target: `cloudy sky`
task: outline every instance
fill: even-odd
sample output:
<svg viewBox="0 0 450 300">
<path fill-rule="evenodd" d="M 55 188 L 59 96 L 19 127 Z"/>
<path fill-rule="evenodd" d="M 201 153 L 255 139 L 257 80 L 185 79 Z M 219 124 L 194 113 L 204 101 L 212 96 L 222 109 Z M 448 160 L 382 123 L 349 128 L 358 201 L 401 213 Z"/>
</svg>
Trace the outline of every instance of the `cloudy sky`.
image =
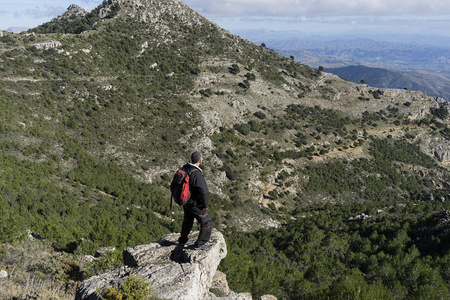
<svg viewBox="0 0 450 300">
<path fill-rule="evenodd" d="M 239 29 L 260 29 L 295 30 L 310 34 L 365 33 L 401 33 L 437 34 L 450 37 L 450 0 L 445 0 L 181 0 L 198 12 L 226 29 L 233 31 Z M 88 10 L 98 6 L 103 0 L 20 0 L 12 1 L 0 0 L 0 29 L 6 29 L 10 27 L 34 27 L 50 20 L 65 11 L 70 4 L 76 4 Z"/>
</svg>

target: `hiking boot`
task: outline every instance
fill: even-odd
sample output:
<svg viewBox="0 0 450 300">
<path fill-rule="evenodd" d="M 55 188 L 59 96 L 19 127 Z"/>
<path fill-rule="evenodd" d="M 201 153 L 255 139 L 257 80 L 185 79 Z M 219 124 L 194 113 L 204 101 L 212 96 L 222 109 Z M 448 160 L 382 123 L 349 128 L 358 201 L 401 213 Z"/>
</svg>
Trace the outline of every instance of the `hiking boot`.
<svg viewBox="0 0 450 300">
<path fill-rule="evenodd" d="M 185 246 L 190 247 L 188 246 L 193 246 L 194 242 L 191 240 L 186 241 L 188 242 L 182 243 L 179 242 L 178 245 L 180 248 L 184 248 Z"/>
<path fill-rule="evenodd" d="M 209 250 L 213 247 L 211 245 L 207 245 L 206 244 L 202 245 L 199 245 L 201 246 L 194 245 L 194 249 L 197 250 Z"/>
</svg>

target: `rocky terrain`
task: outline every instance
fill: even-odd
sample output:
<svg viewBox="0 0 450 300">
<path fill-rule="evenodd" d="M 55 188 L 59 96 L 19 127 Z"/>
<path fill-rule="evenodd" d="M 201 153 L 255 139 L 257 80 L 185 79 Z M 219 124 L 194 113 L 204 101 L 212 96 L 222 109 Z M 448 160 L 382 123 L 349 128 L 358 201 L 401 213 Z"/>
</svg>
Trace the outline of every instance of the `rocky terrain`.
<svg viewBox="0 0 450 300">
<path fill-rule="evenodd" d="M 87 13 L 72 5 L 65 15 L 20 34 L 3 32 L 0 41 L 0 177 L 0 265 L 9 275 L 3 294 L 19 298 L 42 281 L 46 293 L 57 283 L 67 295 L 75 294 L 74 287 L 84 282 L 77 295 L 89 298 L 95 289 L 130 281 L 131 273 L 140 272 L 151 281 L 155 293 L 168 294 L 165 285 L 187 298 L 199 292 L 203 297 L 248 297 L 239 293 L 251 292 L 253 298 L 268 294 L 289 299 L 331 297 L 329 293 L 359 291 L 368 298 L 376 291 L 390 292 L 397 299 L 416 299 L 434 291 L 444 296 L 448 277 L 444 271 L 447 247 L 445 238 L 435 238 L 439 231 L 430 231 L 431 252 L 424 247 L 425 235 L 450 202 L 449 168 L 450 154 L 449 101 L 416 91 L 372 87 L 366 84 L 349 82 L 330 73 L 311 68 L 270 49 L 231 34 L 176 0 L 109 0 Z M 188 160 L 192 150 L 201 150 L 204 156 L 203 172 L 210 191 L 210 210 L 216 229 L 223 233 L 230 251 L 224 259 L 224 245 L 218 235 L 210 252 L 200 254 L 189 249 L 176 253 L 175 235 L 166 236 L 159 243 L 145 244 L 180 229 L 184 211 L 179 207 L 170 208 L 168 186 L 174 172 Z M 216 294 L 210 284 L 219 263 L 236 295 L 226 289 Z M 104 247 L 127 248 L 125 257 L 119 249 L 89 263 L 77 259 Z M 158 271 L 170 273 L 183 284 L 195 284 L 183 295 L 169 278 L 151 274 Z M 421 275 L 414 279 L 409 277 L 411 268 L 420 268 Z M 189 271 L 188 282 L 180 279 L 181 266 Z M 419 283 L 418 278 L 438 278 L 433 284 L 424 280 Z M 43 243 L 24 242 L 29 235 Z M 386 208 L 386 214 L 377 215 L 377 210 Z M 46 253 L 39 259 L 33 253 Z M 406 262 L 399 257 L 414 257 Z"/>
<path fill-rule="evenodd" d="M 81 18 L 87 15 L 89 13 L 88 12 L 79 6 L 74 4 L 72 4 L 68 7 L 67 11 L 62 14 L 55 19 L 59 21 L 65 20 L 69 20 L 69 21 Z"/>
<path fill-rule="evenodd" d="M 15 75 L 12 66 L 5 66 L 15 61 L 3 58 L 4 82 L 8 92 L 45 100 L 47 86 L 63 80 L 59 86 L 52 87 L 53 91 L 73 90 L 59 99 L 51 109 L 38 105 L 34 109 L 33 118 L 41 119 L 55 130 L 63 130 L 73 137 L 81 137 L 86 141 L 100 135 L 105 140 L 88 150 L 92 155 L 116 162 L 139 180 L 151 183 L 158 182 L 163 174 L 169 176 L 176 168 L 184 163 L 190 148 L 203 149 L 209 165 L 206 172 L 213 193 L 225 198 L 231 198 L 229 190 L 237 190 L 237 196 L 244 201 L 248 199 L 259 204 L 275 186 L 271 184 L 282 170 L 288 170 L 291 162 L 295 169 L 303 165 L 304 159 L 286 162 L 283 166 L 271 168 L 262 181 L 260 174 L 268 170 L 261 161 L 250 161 L 246 159 L 232 167 L 234 173 L 241 174 L 240 182 L 230 182 L 224 169 L 229 167 L 229 159 L 213 153 L 232 151 L 243 151 L 254 155 L 254 150 L 242 149 L 237 145 L 217 145 L 217 139 L 223 131 L 245 123 L 258 121 L 254 114 L 264 112 L 266 126 L 276 123 L 291 104 L 333 110 L 346 117 L 356 120 L 366 114 L 379 114 L 395 108 L 400 116 L 412 121 L 427 117 L 433 109 L 450 106 L 447 101 L 418 92 L 395 89 L 375 89 L 367 85 L 349 82 L 329 73 L 315 71 L 282 57 L 273 51 L 232 35 L 193 11 L 179 1 L 143 1 L 114 0 L 96 10 L 98 21 L 91 24 L 80 23 L 85 30 L 75 40 L 69 35 L 27 33 L 25 40 L 32 39 L 25 49 L 33 55 L 35 49 L 44 53 L 54 51 L 57 56 L 29 58 L 32 62 L 28 74 Z M 354 128 L 356 139 L 361 138 L 366 130 L 375 136 L 404 135 L 407 130 L 415 132 L 416 140 L 428 155 L 444 166 L 448 164 L 449 150 L 446 135 L 432 135 L 434 128 L 411 125 L 394 126 L 388 121 L 371 125 L 377 128 Z M 103 47 L 110 37 L 103 32 L 109 32 L 116 22 L 135 24 L 131 31 L 115 32 L 119 40 L 132 46 L 121 61 L 128 61 L 131 71 L 136 64 L 143 66 L 147 75 L 140 78 L 138 83 L 134 74 L 127 80 L 133 84 L 131 94 L 121 86 L 122 70 L 112 72 L 103 68 L 111 47 Z M 237 137 L 275 152 L 298 151 L 305 150 L 293 143 L 297 130 L 290 129 L 278 134 L 255 132 Z M 336 158 L 353 159 L 367 156 L 367 148 L 345 149 L 336 144 L 341 137 L 320 133 L 320 139 L 313 140 L 303 147 L 328 148 L 320 157 L 320 161 Z M 181 121 L 158 117 L 158 115 L 137 117 L 133 110 L 140 111 L 152 107 L 170 107 L 181 113 L 191 129 L 181 129 L 185 124 Z M 72 5 L 68 12 L 52 21 L 51 26 L 43 23 L 42 30 L 47 30 L 62 20 L 65 27 L 84 19 L 85 12 Z M 174 89 L 164 96 L 165 106 L 159 105 L 162 91 L 148 91 L 159 84 L 180 78 L 176 71 L 190 65 L 189 77 L 173 84 Z M 170 57 L 183 57 L 183 53 L 192 53 L 191 47 L 197 49 L 198 54 L 174 69 L 159 52 L 161 48 L 174 50 Z M 115 94 L 106 97 L 120 96 L 122 108 L 117 113 L 110 111 L 112 101 L 105 97 L 100 98 L 88 87 Z M 73 111 L 78 104 L 78 100 L 93 108 L 96 115 L 89 111 L 64 117 L 58 107 L 67 107 Z M 253 228 L 254 219 L 267 219 L 261 224 L 278 224 L 274 220 L 266 218 L 255 210 L 244 218 L 243 228 Z M 29 122 L 18 115 L 10 126 L 17 128 Z M 175 102 L 170 104 L 171 99 L 180 99 L 190 106 L 186 111 Z M 77 82 L 87 82 L 81 90 L 65 80 L 70 78 Z M 71 66 L 63 66 L 59 72 L 51 65 L 71 61 Z M 35 90 L 22 87 L 33 82 L 40 86 Z M 177 149 L 166 151 L 163 145 L 178 145 Z M 299 193 L 302 185 L 294 184 L 290 189 Z M 165 160 L 157 160 L 162 150 L 166 155 Z M 165 128 L 181 127 L 169 133 Z M 117 126 L 112 120 L 118 120 L 122 126 Z M 250 168 L 255 176 L 245 173 Z M 13 51 L 8 46 L 1 51 Z M 164 143 L 155 143 L 160 137 Z M 232 65 L 239 69 L 231 72 Z M 309 128 L 304 133 L 312 135 Z M 185 28 L 198 28 L 193 31 Z"/>
<path fill-rule="evenodd" d="M 208 299 L 239 300 L 251 300 L 252 296 L 248 293 L 237 294 L 229 289 L 225 274 L 217 270 L 219 263 L 227 254 L 227 248 L 222 233 L 214 231 L 208 244 L 212 247 L 207 250 L 195 250 L 191 247 L 199 232 L 195 232 L 190 235 L 190 241 L 186 244 L 186 248 L 179 248 L 177 241 L 180 234 L 170 234 L 165 236 L 157 242 L 124 249 L 124 258 L 125 266 L 85 280 L 81 285 L 76 294 L 75 300 L 90 300 L 101 299 L 97 293 L 108 287 L 115 287 L 127 281 L 132 276 L 149 280 L 153 295 L 165 299 L 195 300 Z M 269 296 L 264 296 L 260 299 L 269 299 Z"/>
</svg>

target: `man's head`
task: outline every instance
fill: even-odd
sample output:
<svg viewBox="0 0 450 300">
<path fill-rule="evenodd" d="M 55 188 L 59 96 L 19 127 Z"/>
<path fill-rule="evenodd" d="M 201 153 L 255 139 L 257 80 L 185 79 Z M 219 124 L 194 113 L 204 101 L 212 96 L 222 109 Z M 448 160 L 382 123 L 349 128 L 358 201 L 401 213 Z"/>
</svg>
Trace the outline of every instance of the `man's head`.
<svg viewBox="0 0 450 300">
<path fill-rule="evenodd" d="M 192 153 L 191 158 L 191 163 L 194 164 L 200 164 L 202 161 L 202 154 L 198 151 L 196 151 Z"/>
</svg>

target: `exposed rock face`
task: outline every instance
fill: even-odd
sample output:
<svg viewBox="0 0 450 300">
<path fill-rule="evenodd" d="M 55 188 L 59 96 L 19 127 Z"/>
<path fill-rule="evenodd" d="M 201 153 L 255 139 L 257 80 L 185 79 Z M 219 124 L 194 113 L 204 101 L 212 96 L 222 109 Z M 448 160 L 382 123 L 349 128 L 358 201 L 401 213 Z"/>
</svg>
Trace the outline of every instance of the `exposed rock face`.
<svg viewBox="0 0 450 300">
<path fill-rule="evenodd" d="M 249 293 L 237 294 L 229 290 L 228 284 L 223 282 L 224 276 L 216 272 L 220 262 L 227 254 L 226 244 L 222 234 L 217 231 L 213 231 L 210 242 L 211 246 L 210 250 L 198 250 L 192 249 L 188 246 L 183 249 L 179 248 L 177 242 L 179 234 L 170 234 L 165 236 L 157 242 L 125 249 L 124 254 L 125 266 L 120 268 L 86 280 L 82 284 L 76 294 L 76 300 L 89 299 L 89 300 L 100 299 L 96 291 L 101 291 L 110 286 L 116 286 L 125 281 L 133 274 L 137 277 L 141 277 L 150 281 L 154 294 L 164 299 L 178 299 L 182 300 L 197 299 L 253 299 Z M 217 298 L 209 291 L 212 286 L 221 291 L 221 295 L 227 295 L 224 297 Z M 190 237 L 191 242 L 196 239 L 198 232 L 194 232 Z"/>
<path fill-rule="evenodd" d="M 61 46 L 62 46 L 61 42 L 57 41 L 49 41 L 51 42 L 35 44 L 33 46 L 37 48 L 38 49 L 47 50 L 57 48 Z"/>
<path fill-rule="evenodd" d="M 437 144 L 434 150 L 434 154 L 439 161 L 446 165 L 450 163 L 450 148 L 440 144 L 438 146 Z"/>
<path fill-rule="evenodd" d="M 435 137 L 428 135 L 422 134 L 417 137 L 421 139 L 422 150 L 429 155 L 437 158 L 439 162 L 440 162 L 444 165 L 448 165 L 450 162 L 450 142 L 445 138 L 441 136 L 435 136 Z"/>
<path fill-rule="evenodd" d="M 74 4 L 73 4 L 69 6 L 66 12 L 56 18 L 57 20 L 61 20 L 66 19 L 70 21 L 84 17 L 87 13 L 88 12 L 79 6 Z"/>
</svg>

